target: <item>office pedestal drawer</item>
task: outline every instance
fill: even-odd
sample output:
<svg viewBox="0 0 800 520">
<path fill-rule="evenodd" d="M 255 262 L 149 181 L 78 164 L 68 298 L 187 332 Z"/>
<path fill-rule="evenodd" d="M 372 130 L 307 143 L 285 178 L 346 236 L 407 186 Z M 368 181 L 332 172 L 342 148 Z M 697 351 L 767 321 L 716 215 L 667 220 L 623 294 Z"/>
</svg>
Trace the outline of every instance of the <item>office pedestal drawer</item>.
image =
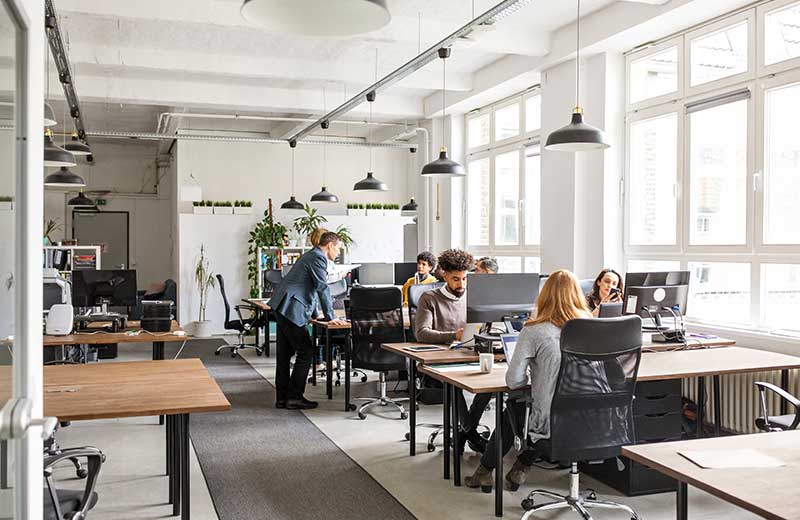
<svg viewBox="0 0 800 520">
<path fill-rule="evenodd" d="M 677 482 L 673 479 L 646 466 L 633 461 L 625 457 L 620 457 L 613 459 L 609 459 L 600 464 L 580 464 L 580 470 L 586 474 L 606 484 L 628 496 L 634 496 L 677 491 Z"/>
<path fill-rule="evenodd" d="M 679 411 L 675 412 L 649 415 L 634 416 L 635 436 L 637 444 L 643 442 L 651 442 L 675 440 L 680 440 L 681 436 L 681 415 Z"/>
</svg>

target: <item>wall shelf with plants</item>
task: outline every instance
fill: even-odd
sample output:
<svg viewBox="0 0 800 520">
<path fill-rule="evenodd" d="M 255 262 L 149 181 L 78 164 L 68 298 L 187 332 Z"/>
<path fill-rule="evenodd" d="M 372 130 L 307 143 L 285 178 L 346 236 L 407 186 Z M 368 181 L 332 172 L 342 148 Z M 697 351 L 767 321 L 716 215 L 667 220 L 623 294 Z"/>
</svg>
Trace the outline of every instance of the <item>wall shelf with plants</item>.
<svg viewBox="0 0 800 520">
<path fill-rule="evenodd" d="M 245 215 L 252 214 L 252 201 L 241 200 L 233 201 L 218 201 L 205 200 L 193 202 L 193 214 L 204 214 L 208 215 L 213 214 L 229 215 L 233 214 L 240 215 Z"/>
</svg>

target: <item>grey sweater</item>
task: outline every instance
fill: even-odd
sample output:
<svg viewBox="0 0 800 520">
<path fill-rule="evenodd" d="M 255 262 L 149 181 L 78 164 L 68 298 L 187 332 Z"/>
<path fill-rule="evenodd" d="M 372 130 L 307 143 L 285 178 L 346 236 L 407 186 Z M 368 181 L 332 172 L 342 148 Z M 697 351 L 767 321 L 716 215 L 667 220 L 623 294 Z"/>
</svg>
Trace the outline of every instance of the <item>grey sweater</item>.
<svg viewBox="0 0 800 520">
<path fill-rule="evenodd" d="M 429 291 L 422 295 L 419 301 L 414 326 L 415 336 L 418 342 L 441 344 L 455 342 L 455 331 L 466 326 L 466 298 L 452 299 L 442 294 L 441 290 L 447 290 L 443 288 L 439 290 Z"/>
<path fill-rule="evenodd" d="M 523 387 L 528 384 L 528 369 L 530 373 L 532 408 L 529 425 L 531 441 L 550 437 L 550 410 L 561 361 L 560 342 L 561 329 L 548 322 L 524 327 L 520 334 L 512 359 L 508 361 L 508 370 L 506 374 L 506 384 L 512 389 Z"/>
</svg>

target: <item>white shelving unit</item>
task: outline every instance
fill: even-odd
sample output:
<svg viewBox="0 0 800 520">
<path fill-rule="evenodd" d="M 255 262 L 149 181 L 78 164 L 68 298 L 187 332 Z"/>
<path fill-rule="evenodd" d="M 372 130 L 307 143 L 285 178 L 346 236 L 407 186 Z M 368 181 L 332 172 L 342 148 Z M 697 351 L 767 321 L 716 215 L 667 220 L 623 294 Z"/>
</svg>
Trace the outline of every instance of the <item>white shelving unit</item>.
<svg viewBox="0 0 800 520">
<path fill-rule="evenodd" d="M 264 256 L 277 256 L 281 258 L 280 263 L 281 267 L 285 265 L 291 265 L 301 256 L 312 248 L 312 246 L 298 246 L 300 247 L 264 248 L 258 248 L 257 256 L 258 260 L 258 288 L 259 298 L 263 293 L 263 272 L 270 268 L 264 262 Z"/>
<path fill-rule="evenodd" d="M 48 268 L 54 267 L 54 255 L 56 251 L 62 251 L 67 253 L 67 263 L 64 269 L 59 271 L 69 277 L 75 268 L 75 256 L 94 256 L 94 262 L 92 268 L 97 270 L 101 269 L 101 252 L 102 246 L 96 245 L 71 245 L 69 246 L 43 246 L 43 267 Z M 82 266 L 79 268 L 84 269 L 89 268 Z"/>
</svg>

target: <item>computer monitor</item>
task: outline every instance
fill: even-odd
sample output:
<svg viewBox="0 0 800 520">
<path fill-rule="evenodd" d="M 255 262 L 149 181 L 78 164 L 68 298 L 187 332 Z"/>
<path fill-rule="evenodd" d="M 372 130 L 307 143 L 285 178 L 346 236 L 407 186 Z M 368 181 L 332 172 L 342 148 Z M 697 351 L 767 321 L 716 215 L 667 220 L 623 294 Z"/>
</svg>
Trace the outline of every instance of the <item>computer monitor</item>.
<svg viewBox="0 0 800 520">
<path fill-rule="evenodd" d="M 413 277 L 417 271 L 417 262 L 405 262 L 401 263 L 394 263 L 394 285 L 404 285 L 408 279 Z"/>
<path fill-rule="evenodd" d="M 362 285 L 395 285 L 394 263 L 363 263 L 358 269 L 358 274 L 357 281 Z"/>
<path fill-rule="evenodd" d="M 690 271 L 673 271 L 669 272 L 627 273 L 625 280 L 624 314 L 636 314 L 645 319 L 651 318 L 660 326 L 662 317 L 673 317 L 673 312 L 680 316 L 685 315 L 688 298 Z"/>
<path fill-rule="evenodd" d="M 483 323 L 502 322 L 504 318 L 524 314 L 532 314 L 539 291 L 539 273 L 523 273 L 480 274 L 470 273 L 467 279 L 467 323 Z"/>
<path fill-rule="evenodd" d="M 136 305 L 137 293 L 136 270 L 74 270 L 72 274 L 72 302 L 74 307 L 90 307 L 99 306 L 105 303 L 112 306 L 132 307 Z"/>
</svg>

